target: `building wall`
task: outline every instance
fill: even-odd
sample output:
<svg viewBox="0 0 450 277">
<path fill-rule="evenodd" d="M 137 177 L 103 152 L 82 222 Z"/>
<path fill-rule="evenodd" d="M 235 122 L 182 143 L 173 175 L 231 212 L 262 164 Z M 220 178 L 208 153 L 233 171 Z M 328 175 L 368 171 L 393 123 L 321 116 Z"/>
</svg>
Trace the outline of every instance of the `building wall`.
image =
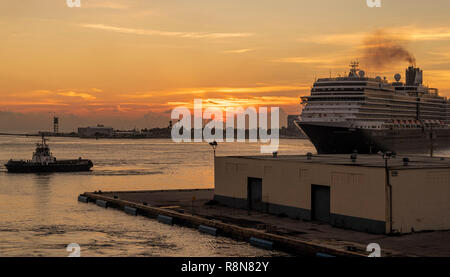
<svg viewBox="0 0 450 277">
<path fill-rule="evenodd" d="M 393 189 L 392 200 L 393 198 L 393 230 L 403 233 L 407 233 L 412 231 L 437 230 L 450 230 L 450 169 L 423 169 L 419 170 L 397 170 L 393 177 L 391 173 L 390 182 Z"/>
<path fill-rule="evenodd" d="M 108 136 L 112 136 L 114 133 L 114 132 L 113 128 L 107 127 L 82 127 L 78 128 L 78 135 L 81 137 L 94 137 L 98 135 Z"/>
<path fill-rule="evenodd" d="M 311 185 L 321 185 L 330 187 L 330 208 L 332 224 L 341 227 L 373 232 L 382 233 L 386 232 L 386 191 L 384 169 L 363 167 L 330 165 L 304 162 L 298 162 L 275 160 L 264 160 L 229 157 L 217 157 L 215 163 L 215 194 L 217 200 L 233 206 L 246 207 L 247 191 L 247 177 L 262 178 L 262 187 L 263 195 L 262 200 L 266 204 L 266 211 L 273 213 L 284 213 L 293 218 L 306 219 L 311 219 Z"/>
<path fill-rule="evenodd" d="M 388 191 L 386 187 L 385 168 L 354 166 L 332 165 L 294 161 L 289 161 L 273 159 L 257 159 L 230 157 L 217 157 L 215 161 L 215 196 L 217 200 L 226 204 L 242 208 L 247 208 L 247 177 L 262 178 L 262 200 L 265 205 L 264 211 L 275 214 L 284 213 L 293 218 L 306 219 L 311 219 L 311 185 L 321 185 L 330 187 L 330 200 L 331 224 L 340 227 L 377 233 L 389 232 L 390 228 Z M 392 228 L 394 232 L 407 233 L 414 231 L 435 230 L 450 230 L 450 169 L 410 169 L 404 168 L 400 170 L 391 170 L 389 176 L 392 187 Z"/>
</svg>

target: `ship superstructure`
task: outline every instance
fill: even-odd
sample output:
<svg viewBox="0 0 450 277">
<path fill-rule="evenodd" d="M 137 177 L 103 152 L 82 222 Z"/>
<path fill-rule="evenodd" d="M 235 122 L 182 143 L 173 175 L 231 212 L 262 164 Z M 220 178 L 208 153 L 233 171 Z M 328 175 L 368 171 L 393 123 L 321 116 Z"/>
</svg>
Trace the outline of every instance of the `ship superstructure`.
<svg viewBox="0 0 450 277">
<path fill-rule="evenodd" d="M 36 148 L 35 152 L 33 152 L 31 163 L 41 164 L 45 164 L 54 163 L 57 159 L 53 156 L 47 143 L 47 139 L 43 138 L 42 136 L 42 141 L 37 143 L 36 144 Z"/>
<path fill-rule="evenodd" d="M 310 139 L 319 153 L 350 153 L 356 151 L 360 153 L 375 153 L 379 151 L 414 152 L 424 152 L 430 149 L 450 146 L 450 100 L 440 96 L 437 89 L 428 87 L 423 85 L 423 71 L 413 66 L 407 68 L 404 83 L 400 74 L 394 76 L 395 82 L 390 82 L 385 78 L 378 77 L 374 78 L 366 77 L 364 71 L 360 70 L 358 62 L 352 62 L 348 77 L 320 78 L 313 85 L 310 96 L 302 97 L 303 110 L 298 125 Z"/>
</svg>

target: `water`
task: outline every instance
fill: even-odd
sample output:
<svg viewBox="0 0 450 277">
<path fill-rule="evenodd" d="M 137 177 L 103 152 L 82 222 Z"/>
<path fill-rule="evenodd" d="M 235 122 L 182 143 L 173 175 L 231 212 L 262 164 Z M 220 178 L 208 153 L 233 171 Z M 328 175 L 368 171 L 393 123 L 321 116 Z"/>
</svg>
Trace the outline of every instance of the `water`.
<svg viewBox="0 0 450 277">
<path fill-rule="evenodd" d="M 91 204 L 77 203 L 77 195 L 86 191 L 175 189 L 192 188 L 213 188 L 213 155 L 211 147 L 206 143 L 190 143 L 176 144 L 168 139 L 146 140 L 90 140 L 74 138 L 52 138 L 49 142 L 53 154 L 59 159 L 67 159 L 81 157 L 92 159 L 95 164 L 92 172 L 76 173 L 30 174 L 8 174 L 3 165 L 8 159 L 31 159 L 37 137 L 0 136 L 0 220 L 0 256 L 67 256 L 66 246 L 71 243 L 78 243 L 81 247 L 81 256 L 263 256 L 284 255 L 283 253 L 258 249 L 251 246 L 247 243 L 226 238 L 209 236 L 192 229 L 176 226 L 168 226 L 143 217 L 131 217 L 120 211 L 112 209 L 104 209 Z M 217 149 L 217 155 L 244 155 L 259 154 L 259 145 L 247 143 L 221 143 Z M 281 140 L 279 154 L 303 154 L 316 151 L 307 140 L 291 140 Z"/>
</svg>

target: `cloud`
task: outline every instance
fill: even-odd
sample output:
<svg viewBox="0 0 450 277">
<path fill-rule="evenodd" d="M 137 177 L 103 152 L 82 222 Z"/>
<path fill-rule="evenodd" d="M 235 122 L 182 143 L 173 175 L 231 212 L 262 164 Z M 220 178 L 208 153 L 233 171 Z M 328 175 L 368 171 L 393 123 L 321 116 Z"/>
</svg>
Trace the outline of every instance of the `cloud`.
<svg viewBox="0 0 450 277">
<path fill-rule="evenodd" d="M 421 41 L 421 40 L 425 41 L 444 40 L 450 40 L 450 31 L 447 26 L 447 28 L 442 28 L 424 29 L 416 30 L 416 31 L 409 34 L 409 38 L 412 40 L 416 40 Z"/>
<path fill-rule="evenodd" d="M 227 38 L 231 38 L 248 37 L 254 35 L 250 33 L 220 33 L 198 32 L 179 32 L 165 31 L 145 29 L 126 28 L 101 24 L 79 24 L 80 27 L 102 30 L 116 32 L 120 33 L 140 35 L 151 36 L 162 36 L 183 38 L 214 39 Z"/>
<path fill-rule="evenodd" d="M 404 61 L 410 64 L 415 64 L 415 58 L 412 52 L 408 51 L 407 44 L 413 42 L 443 40 L 450 40 L 450 31 L 445 28 L 436 27 L 430 28 L 416 28 L 413 26 L 402 26 L 404 27 L 379 29 L 374 31 L 364 32 L 329 34 L 324 34 L 308 37 L 308 40 L 302 38 L 297 41 L 319 43 L 331 45 L 335 48 L 332 57 L 328 52 L 321 56 L 311 56 L 287 57 L 274 60 L 275 62 L 304 64 L 321 68 L 342 68 L 342 65 L 347 61 L 342 58 L 354 57 L 363 62 L 364 65 L 370 69 L 375 69 L 382 70 Z M 338 50 L 340 46 L 345 46 L 346 50 Z M 351 53 L 348 49 L 353 49 Z"/>
<path fill-rule="evenodd" d="M 304 86 L 263 86 L 261 87 L 225 87 L 209 88 L 205 88 L 207 92 L 212 92 L 233 93 L 261 93 L 265 92 L 286 91 L 291 91 L 307 89 L 310 87 Z"/>
<path fill-rule="evenodd" d="M 319 35 L 315 35 L 297 39 L 297 41 L 301 42 L 325 44 L 329 44 L 350 45 L 359 44 L 363 38 L 368 34 L 361 32 L 359 33 L 345 33 L 333 34 Z"/>
<path fill-rule="evenodd" d="M 348 62 L 348 58 L 351 54 L 344 53 L 334 57 L 330 56 L 305 57 L 289 57 L 272 60 L 272 62 L 284 63 L 301 64 L 307 65 L 309 66 L 313 66 L 317 68 L 324 68 L 329 69 L 340 68 Z"/>
<path fill-rule="evenodd" d="M 69 91 L 65 92 L 61 92 L 57 94 L 59 95 L 71 97 L 80 97 L 84 99 L 85 100 L 95 100 L 96 98 L 95 96 L 85 93 L 80 93 L 72 91 Z"/>
<path fill-rule="evenodd" d="M 6 101 L 2 103 L 2 105 L 7 106 L 68 106 L 68 104 L 64 103 L 57 102 L 57 101 L 48 100 L 46 101 Z"/>
<path fill-rule="evenodd" d="M 421 28 L 417 28 L 413 26 L 402 26 L 389 31 L 389 34 L 398 38 L 401 43 L 402 40 L 413 41 L 427 41 L 450 40 L 450 29 L 447 27 L 439 27 Z M 359 45 L 370 32 L 356 32 L 354 33 L 341 33 L 309 36 L 304 38 L 297 39 L 297 41 L 302 42 L 306 42 L 324 44 L 347 45 Z"/>
<path fill-rule="evenodd" d="M 19 111 L 27 113 L 34 112 L 40 112 L 44 113 L 50 111 L 63 114 L 71 112 L 80 116 L 99 115 L 113 115 L 137 118 L 150 111 L 159 113 L 163 113 L 174 106 L 189 106 L 193 104 L 192 98 L 202 98 L 209 106 L 218 107 L 273 106 L 298 106 L 299 96 L 305 94 L 311 86 L 299 83 L 285 85 L 271 84 L 262 84 L 250 86 L 243 86 L 229 87 L 225 86 L 184 88 L 136 92 L 111 96 L 104 93 L 95 94 L 94 90 L 100 91 L 93 88 L 75 89 L 37 90 L 31 91 L 35 94 L 30 99 L 29 92 L 20 93 L 14 99 L 1 103 L 11 111 Z M 36 97 L 37 101 L 30 101 Z"/>
<path fill-rule="evenodd" d="M 291 57 L 287 58 L 281 58 L 273 61 L 276 61 L 274 62 L 290 63 L 313 64 L 330 64 L 328 63 L 332 62 L 333 58 L 321 57 Z"/>
<path fill-rule="evenodd" d="M 211 98 L 203 99 L 203 108 L 218 108 L 222 109 L 227 108 L 233 108 L 255 106 L 270 106 L 295 105 L 299 103 L 299 97 L 275 96 L 255 96 L 257 97 L 237 98 L 232 97 L 222 98 Z M 193 108 L 193 101 L 170 101 L 165 104 L 172 107 L 177 106 L 181 106 L 189 108 Z"/>
<path fill-rule="evenodd" d="M 270 85 L 266 86 L 246 87 L 208 87 L 190 88 L 186 88 L 168 91 L 156 91 L 137 93 L 127 94 L 121 95 L 124 97 L 134 99 L 139 99 L 157 97 L 163 96 L 178 95 L 202 95 L 210 93 L 231 94 L 251 94 L 266 93 L 275 92 L 298 91 L 307 90 L 311 88 L 307 85 Z"/>
<path fill-rule="evenodd" d="M 117 3 L 109 2 L 96 2 L 86 1 L 86 3 L 82 3 L 82 7 L 85 8 L 101 8 L 119 10 L 124 10 L 130 8 L 126 5 Z"/>
<path fill-rule="evenodd" d="M 450 59 L 450 50 L 447 52 L 436 52 L 438 51 L 432 52 L 428 52 L 428 54 L 438 57 L 440 59 Z"/>
<path fill-rule="evenodd" d="M 231 50 L 223 51 L 223 53 L 230 53 L 239 54 L 246 53 L 252 51 L 256 50 L 255 49 L 247 48 L 245 49 L 241 49 Z"/>
</svg>

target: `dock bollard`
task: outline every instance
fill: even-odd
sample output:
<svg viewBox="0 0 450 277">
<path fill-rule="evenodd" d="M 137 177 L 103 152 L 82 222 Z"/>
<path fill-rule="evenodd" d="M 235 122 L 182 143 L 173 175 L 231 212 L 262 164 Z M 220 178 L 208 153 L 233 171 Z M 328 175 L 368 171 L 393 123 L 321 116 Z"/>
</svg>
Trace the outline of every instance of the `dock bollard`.
<svg viewBox="0 0 450 277">
<path fill-rule="evenodd" d="M 78 201 L 80 202 L 87 203 L 89 202 L 89 198 L 88 197 L 83 195 L 79 195 L 78 197 Z"/>
<path fill-rule="evenodd" d="M 104 200 L 97 199 L 95 203 L 97 204 L 95 205 L 105 208 L 109 207 L 108 206 L 108 202 Z"/>
<path fill-rule="evenodd" d="M 257 238 L 253 237 L 250 238 L 250 243 L 251 245 L 256 247 L 265 249 L 270 250 L 274 249 L 273 248 L 273 242 Z"/>
<path fill-rule="evenodd" d="M 157 219 L 159 222 L 171 225 L 173 225 L 173 218 L 168 216 L 162 215 L 158 215 Z"/>
<path fill-rule="evenodd" d="M 215 236 L 217 236 L 217 228 L 210 227 L 205 225 L 199 225 L 198 230 L 203 233 L 209 234 Z"/>
<path fill-rule="evenodd" d="M 124 206 L 124 212 L 127 214 L 136 216 L 137 214 L 137 209 L 133 207 L 128 206 Z"/>
</svg>

